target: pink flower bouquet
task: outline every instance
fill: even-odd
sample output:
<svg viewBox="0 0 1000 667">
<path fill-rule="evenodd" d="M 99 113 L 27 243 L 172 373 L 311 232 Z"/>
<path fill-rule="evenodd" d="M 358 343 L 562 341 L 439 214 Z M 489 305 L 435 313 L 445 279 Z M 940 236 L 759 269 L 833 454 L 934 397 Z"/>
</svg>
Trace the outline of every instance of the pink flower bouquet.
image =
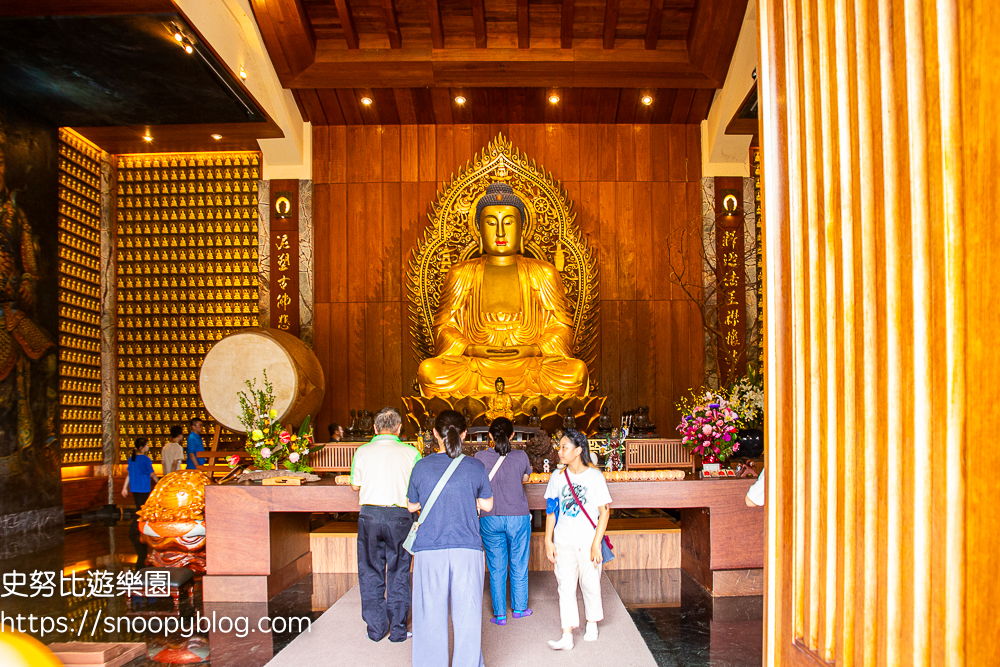
<svg viewBox="0 0 1000 667">
<path fill-rule="evenodd" d="M 722 461 L 731 456 L 738 449 L 737 432 L 740 424 L 739 416 L 724 396 L 711 390 L 704 390 L 697 394 L 682 398 L 677 405 L 683 415 L 677 429 L 681 436 L 682 444 L 706 459 L 715 458 Z"/>
</svg>

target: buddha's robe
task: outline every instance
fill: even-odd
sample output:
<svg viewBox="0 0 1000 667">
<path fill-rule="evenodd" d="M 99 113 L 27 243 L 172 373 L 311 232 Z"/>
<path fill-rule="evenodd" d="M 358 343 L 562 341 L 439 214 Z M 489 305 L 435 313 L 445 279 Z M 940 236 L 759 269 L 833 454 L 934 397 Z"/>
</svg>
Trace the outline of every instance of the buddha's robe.
<svg viewBox="0 0 1000 667">
<path fill-rule="evenodd" d="M 447 275 L 433 323 L 435 338 L 435 356 L 423 361 L 418 370 L 418 382 L 422 396 L 491 395 L 498 377 L 504 378 L 507 393 L 517 395 L 568 395 L 587 396 L 589 387 L 588 370 L 584 361 L 573 358 L 573 321 L 569 303 L 557 271 L 551 263 L 518 255 L 516 260 L 520 297 L 520 312 L 484 312 L 481 305 L 484 301 L 483 289 L 486 258 L 482 257 L 456 264 Z M 469 345 L 484 345 L 495 347 L 537 345 L 542 356 L 513 359 L 491 359 L 466 356 Z"/>
</svg>

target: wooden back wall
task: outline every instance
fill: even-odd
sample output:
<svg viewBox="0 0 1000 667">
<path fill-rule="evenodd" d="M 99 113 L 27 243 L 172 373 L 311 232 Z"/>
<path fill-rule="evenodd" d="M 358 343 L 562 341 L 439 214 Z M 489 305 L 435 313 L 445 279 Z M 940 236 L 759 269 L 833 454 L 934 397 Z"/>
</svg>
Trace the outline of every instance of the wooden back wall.
<svg viewBox="0 0 1000 667">
<path fill-rule="evenodd" d="M 431 125 L 315 127 L 313 136 L 316 297 L 315 349 L 328 378 L 327 392 L 316 422 L 318 435 L 325 438 L 327 425 L 335 421 L 346 425 L 350 408 L 401 407 L 401 396 L 413 395 L 417 363 L 411 349 L 405 287 L 406 265 L 440 187 L 500 132 L 563 184 L 600 263 L 601 330 L 597 374 L 601 394 L 608 395 L 613 416 L 636 405 L 648 405 L 661 433 L 669 435 L 678 418 L 673 404 L 681 393 L 703 382 L 703 337 L 698 310 L 669 282 L 668 233 L 682 225 L 700 225 L 700 137 L 698 125 L 483 125 Z M 696 273 L 700 258 L 695 254 L 685 259 Z"/>
</svg>

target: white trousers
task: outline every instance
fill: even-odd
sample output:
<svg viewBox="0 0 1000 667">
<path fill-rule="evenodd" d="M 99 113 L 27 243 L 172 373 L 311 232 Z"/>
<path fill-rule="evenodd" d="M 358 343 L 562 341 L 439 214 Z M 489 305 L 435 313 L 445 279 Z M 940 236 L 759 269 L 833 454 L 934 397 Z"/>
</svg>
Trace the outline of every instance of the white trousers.
<svg viewBox="0 0 1000 667">
<path fill-rule="evenodd" d="M 601 591 L 601 565 L 595 565 L 590 559 L 590 546 L 583 548 L 560 544 L 555 544 L 556 558 L 554 570 L 558 586 L 561 628 L 574 628 L 580 626 L 576 590 L 578 581 L 583 594 L 586 618 L 587 622 L 598 622 L 604 619 Z"/>
</svg>

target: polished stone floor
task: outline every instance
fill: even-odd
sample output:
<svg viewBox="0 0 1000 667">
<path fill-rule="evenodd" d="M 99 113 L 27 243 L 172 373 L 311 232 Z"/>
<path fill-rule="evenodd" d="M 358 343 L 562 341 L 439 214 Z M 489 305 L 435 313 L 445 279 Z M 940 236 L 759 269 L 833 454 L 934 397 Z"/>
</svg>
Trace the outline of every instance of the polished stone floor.
<svg viewBox="0 0 1000 667">
<path fill-rule="evenodd" d="M 122 597 L 56 596 L 18 597 L 6 587 L 11 572 L 28 573 L 27 586 L 14 589 L 31 595 L 30 572 L 76 572 L 81 579 L 91 570 L 125 571 L 133 568 L 142 545 L 132 541 L 127 524 L 108 528 L 93 526 L 70 530 L 57 548 L 0 561 L 0 571 L 6 575 L 0 588 L 0 611 L 7 616 L 26 616 L 62 618 L 76 629 L 85 622 L 84 633 L 30 631 L 46 643 L 69 641 L 133 641 L 147 644 L 147 657 L 135 660 L 126 667 L 159 667 L 172 664 L 200 664 L 215 667 L 261 667 L 302 631 L 300 619 L 315 620 L 357 582 L 356 575 L 310 575 L 265 604 L 203 604 L 198 594 L 193 605 L 183 603 L 178 617 L 169 601 L 158 601 L 129 612 Z M 761 665 L 763 603 L 761 597 L 713 598 L 679 570 L 607 571 L 610 578 L 659 665 L 663 667 L 756 667 Z M 200 618 L 216 620 L 216 628 L 210 628 L 206 619 L 201 628 L 170 633 L 142 631 L 143 622 L 158 629 L 167 617 L 180 618 L 187 628 Z M 271 630 L 260 622 L 264 617 L 286 623 L 291 627 Z M 237 619 L 233 628 L 226 627 L 224 619 Z M 121 618 L 141 626 L 126 628 Z M 107 619 L 113 619 L 120 627 L 109 628 Z M 101 615 L 96 629 L 92 622 Z"/>
</svg>

